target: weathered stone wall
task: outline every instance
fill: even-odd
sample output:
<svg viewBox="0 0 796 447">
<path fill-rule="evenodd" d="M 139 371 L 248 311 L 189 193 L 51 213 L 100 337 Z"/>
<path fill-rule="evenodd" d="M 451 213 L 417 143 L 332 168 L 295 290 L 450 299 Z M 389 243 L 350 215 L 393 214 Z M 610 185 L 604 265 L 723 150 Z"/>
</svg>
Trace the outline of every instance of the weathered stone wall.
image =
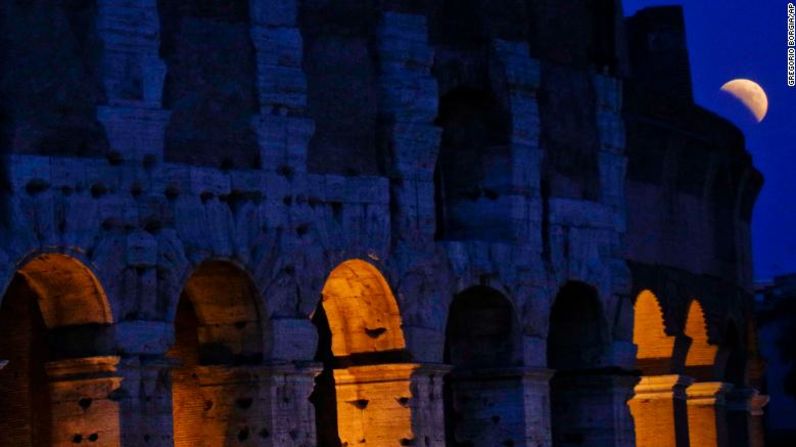
<svg viewBox="0 0 796 447">
<path fill-rule="evenodd" d="M 76 151 L 67 137 L 57 133 L 53 150 L 32 144 L 50 123 L 26 123 L 24 116 L 48 117 L 58 101 L 41 101 L 42 111 L 14 109 L 27 103 L 10 98 L 3 111 L 13 117 L 4 127 L 8 192 L 2 198 L 7 222 L 0 232 L 0 283 L 5 287 L 17 275 L 32 278 L 46 325 L 69 364 L 55 364 L 51 383 L 90 380 L 92 396 L 122 414 L 119 424 L 102 428 L 99 439 L 123 446 L 240 442 L 279 447 L 315 445 L 315 417 L 308 400 L 322 363 L 335 395 L 340 440 L 373 445 L 438 445 L 466 442 L 484 445 L 496 429 L 508 445 L 563 445 L 585 439 L 598 445 L 632 446 L 632 421 L 627 404 L 634 382 L 632 273 L 625 260 L 668 263 L 696 279 L 706 271 L 667 260 L 667 251 L 640 243 L 633 226 L 669 219 L 633 203 L 644 194 L 626 174 L 621 8 L 613 2 L 576 2 L 569 12 L 548 1 L 496 2 L 392 2 L 366 7 L 347 1 L 174 2 L 147 0 L 99 0 L 78 11 L 91 32 L 62 51 L 67 59 L 93 75 L 40 79 L 60 72 L 41 70 L 31 80 L 6 67 L 3 87 L 14 93 L 36 81 L 79 96 L 74 117 L 89 144 Z M 509 350 L 507 361 L 464 361 L 444 354 L 451 302 L 473 286 L 504 303 L 484 313 L 483 343 Z M 331 272 L 349 259 L 368 265 L 381 280 L 344 277 L 333 299 Z M 320 308 L 329 319 L 330 351 L 322 356 L 315 320 Z M 743 287 L 749 264 L 745 258 L 736 270 L 721 269 L 723 280 Z M 58 411 L 77 411 L 83 396 L 65 393 Z M 734 231 L 739 251 L 748 250 L 748 225 Z M 49 423 L 54 435 L 78 426 L 66 419 Z M 64 275 L 54 257 L 86 266 Z M 204 274 L 204 267 L 224 263 L 230 274 Z M 444 412 L 452 408 L 464 413 L 464 427 Z M 493 329 L 510 321 L 510 335 Z M 633 275 L 636 288 L 652 287 Z M 224 348 L 201 359 L 207 347 Z M 465 403 L 475 393 L 483 405 Z M 71 78 L 87 84 L 79 89 L 69 84 Z M 180 342 L 182 331 L 197 345 Z M 17 22 L 8 32 L 25 34 Z"/>
</svg>

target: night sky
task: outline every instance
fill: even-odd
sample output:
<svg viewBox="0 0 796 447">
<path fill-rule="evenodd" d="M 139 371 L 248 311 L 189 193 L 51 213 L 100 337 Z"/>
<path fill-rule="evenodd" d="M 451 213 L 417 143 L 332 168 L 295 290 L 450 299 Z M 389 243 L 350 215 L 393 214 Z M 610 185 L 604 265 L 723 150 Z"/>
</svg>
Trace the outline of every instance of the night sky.
<svg viewBox="0 0 796 447">
<path fill-rule="evenodd" d="M 796 89 L 786 85 L 786 0 L 765 0 L 754 2 L 747 0 L 708 1 L 704 0 L 624 0 L 624 13 L 628 16 L 645 7 L 676 4 L 684 6 L 693 83 L 696 102 L 730 119 L 743 130 L 747 138 L 747 146 L 753 157 L 756 167 L 765 175 L 765 184 L 757 203 L 753 223 L 755 276 L 757 280 L 770 280 L 773 276 L 796 272 L 796 143 Z M 769 112 L 759 125 L 741 103 L 719 89 L 726 82 L 734 78 L 749 78 L 760 84 L 768 94 Z"/>
</svg>

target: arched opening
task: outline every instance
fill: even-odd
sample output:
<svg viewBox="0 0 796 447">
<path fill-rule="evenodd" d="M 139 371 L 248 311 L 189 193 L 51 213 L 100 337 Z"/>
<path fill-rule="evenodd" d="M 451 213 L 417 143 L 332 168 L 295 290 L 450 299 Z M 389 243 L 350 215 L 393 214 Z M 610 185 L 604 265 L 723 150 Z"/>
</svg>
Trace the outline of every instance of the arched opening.
<svg viewBox="0 0 796 447">
<path fill-rule="evenodd" d="M 703 309 L 698 300 L 692 300 L 687 315 L 685 329 L 685 335 L 690 338 L 691 342 L 686 356 L 685 367 L 686 374 L 700 381 L 711 381 L 717 379 L 716 370 L 716 359 L 718 352 L 718 346 L 710 343 L 708 333 L 707 320 Z"/>
<path fill-rule="evenodd" d="M 409 362 L 397 303 L 385 279 L 375 267 L 364 261 L 354 259 L 343 262 L 331 272 L 323 288 L 321 301 L 312 318 L 319 332 L 319 344 L 316 360 L 323 362 L 324 370 L 318 378 L 311 399 L 315 407 L 318 445 L 324 447 L 347 445 L 391 445 L 412 437 L 411 414 L 407 404 L 410 396 L 407 371 L 399 364 Z"/>
<path fill-rule="evenodd" d="M 723 381 L 732 384 L 737 387 L 743 387 L 747 380 L 746 374 L 747 358 L 745 346 L 737 325 L 732 321 L 728 323 L 725 333 L 724 342 L 722 348 L 724 359 Z"/>
<path fill-rule="evenodd" d="M 656 375 L 672 373 L 677 367 L 672 364 L 675 344 L 675 337 L 666 333 L 661 306 L 656 296 L 650 290 L 644 290 L 638 295 L 634 308 L 634 323 L 633 342 L 637 346 L 636 367 L 646 375 Z"/>
<path fill-rule="evenodd" d="M 0 411 L 0 445 L 29 447 L 67 443 L 75 436 L 89 436 L 101 430 L 103 436 L 113 437 L 118 416 L 116 407 L 99 403 L 83 409 L 84 415 L 78 427 L 65 417 L 85 399 L 95 399 L 89 392 L 78 388 L 65 395 L 51 387 L 58 380 L 47 371 L 50 366 L 63 361 L 71 362 L 77 359 L 108 354 L 102 342 L 112 318 L 107 299 L 99 283 L 91 271 L 76 259 L 61 254 L 45 254 L 30 260 L 17 271 L 5 292 L 0 310 L 0 358 L 9 361 L 0 371 L 0 402 L 4 403 Z M 103 407 L 98 414 L 94 409 Z"/>
<path fill-rule="evenodd" d="M 644 290 L 638 295 L 634 307 L 634 324 L 633 341 L 637 348 L 636 367 L 644 374 L 635 389 L 635 396 L 629 403 L 634 421 L 636 443 L 637 447 L 689 447 L 687 406 L 684 391 L 690 380 L 674 373 L 683 371 L 675 356 L 675 336 L 667 334 L 661 304 L 656 296 L 649 290 Z"/>
<path fill-rule="evenodd" d="M 556 371 L 550 383 L 551 423 L 553 445 L 557 447 L 585 445 L 596 445 L 593 437 L 600 436 L 599 430 L 594 429 L 600 416 L 592 409 L 614 407 L 609 386 L 603 381 L 599 369 L 609 342 L 609 333 L 596 289 L 583 283 L 569 282 L 561 288 L 557 295 L 551 311 L 547 354 L 548 366 Z"/>
<path fill-rule="evenodd" d="M 511 194 L 512 178 L 510 140 L 511 117 L 490 92 L 467 88 L 458 88 L 440 98 L 439 114 L 435 123 L 443 129 L 440 151 L 435 171 L 435 199 L 437 224 L 436 238 L 448 240 L 506 240 L 511 238 Z"/>
<path fill-rule="evenodd" d="M 518 368 L 522 363 L 519 345 L 521 336 L 513 307 L 510 301 L 494 289 L 477 286 L 458 294 L 452 302 L 447 323 L 444 361 L 455 368 L 447 377 L 444 393 L 446 417 L 445 421 L 447 445 L 523 445 L 525 436 L 524 401 L 522 375 Z"/>
<path fill-rule="evenodd" d="M 259 112 L 255 50 L 250 35 L 249 0 L 218 1 L 196 0 L 157 0 L 160 15 L 161 43 L 160 54 L 167 66 L 163 97 L 163 106 L 173 111 L 166 129 L 164 154 L 167 161 L 210 166 L 223 169 L 240 168 L 260 168 L 260 154 L 256 134 L 251 125 L 252 117 Z"/>
<path fill-rule="evenodd" d="M 236 377 L 236 367 L 262 363 L 264 335 L 258 303 L 258 295 L 249 275 L 232 263 L 221 261 L 207 261 L 198 266 L 187 282 L 178 304 L 175 319 L 175 343 L 167 355 L 178 363 L 172 371 L 172 397 L 175 446 L 184 447 L 206 444 L 211 445 L 225 445 L 243 434 L 258 433 L 269 422 L 257 419 L 258 398 L 256 386 Z M 238 399 L 249 403 L 244 407 L 233 405 Z"/>
<path fill-rule="evenodd" d="M 300 24 L 304 47 L 303 67 L 307 78 L 308 113 L 315 123 L 315 131 L 308 147 L 307 168 L 310 172 L 322 174 L 354 175 L 378 175 L 384 172 L 377 143 L 378 105 L 378 63 L 374 48 L 375 27 L 378 22 L 378 10 L 375 3 L 334 0 L 322 2 L 303 0 L 300 9 Z"/>
</svg>

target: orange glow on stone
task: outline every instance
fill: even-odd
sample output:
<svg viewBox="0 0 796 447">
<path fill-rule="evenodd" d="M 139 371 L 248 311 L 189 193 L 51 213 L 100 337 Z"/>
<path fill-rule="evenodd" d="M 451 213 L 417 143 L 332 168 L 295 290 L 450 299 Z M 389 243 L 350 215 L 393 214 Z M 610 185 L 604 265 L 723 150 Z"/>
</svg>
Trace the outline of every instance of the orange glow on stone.
<svg viewBox="0 0 796 447">
<path fill-rule="evenodd" d="M 689 309 L 685 329 L 685 334 L 692 339 L 686 358 L 686 367 L 688 374 L 699 379 L 710 379 L 715 363 L 718 347 L 709 343 L 709 339 L 707 329 L 707 322 L 704 311 L 700 303 L 696 300 L 692 300 Z"/>
<path fill-rule="evenodd" d="M 345 356 L 353 354 L 399 350 L 405 348 L 405 342 L 401 326 L 401 319 L 397 303 L 389 286 L 379 271 L 369 263 L 355 259 L 343 262 L 331 272 L 322 291 L 322 304 L 327 316 L 332 336 L 332 351 L 335 356 Z"/>
<path fill-rule="evenodd" d="M 673 354 L 675 337 L 666 335 L 663 314 L 657 298 L 651 291 L 645 290 L 640 293 L 635 304 L 633 341 L 637 346 L 637 365 L 647 374 L 664 374 L 669 372 L 670 360 Z"/>
</svg>

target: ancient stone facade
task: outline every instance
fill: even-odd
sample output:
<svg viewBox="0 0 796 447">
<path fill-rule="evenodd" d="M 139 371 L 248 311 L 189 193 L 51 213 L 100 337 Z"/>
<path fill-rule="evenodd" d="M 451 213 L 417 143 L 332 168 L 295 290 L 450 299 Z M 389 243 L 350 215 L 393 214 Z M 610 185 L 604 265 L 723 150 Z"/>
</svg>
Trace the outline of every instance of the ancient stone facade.
<svg viewBox="0 0 796 447">
<path fill-rule="evenodd" d="M 240 445 L 275 446 L 687 446 L 757 445 L 750 429 L 728 436 L 727 427 L 746 428 L 760 412 L 747 377 L 750 297 L 749 216 L 760 181 L 736 128 L 692 103 L 689 90 L 654 100 L 647 94 L 657 87 L 654 65 L 685 52 L 676 10 L 650 10 L 625 23 L 618 0 L 413 1 L 277 0 L 224 1 L 122 0 L 3 2 L 2 131 L 2 229 L 0 233 L 0 356 L 9 361 L 0 372 L 0 445 L 205 446 Z"/>
</svg>

